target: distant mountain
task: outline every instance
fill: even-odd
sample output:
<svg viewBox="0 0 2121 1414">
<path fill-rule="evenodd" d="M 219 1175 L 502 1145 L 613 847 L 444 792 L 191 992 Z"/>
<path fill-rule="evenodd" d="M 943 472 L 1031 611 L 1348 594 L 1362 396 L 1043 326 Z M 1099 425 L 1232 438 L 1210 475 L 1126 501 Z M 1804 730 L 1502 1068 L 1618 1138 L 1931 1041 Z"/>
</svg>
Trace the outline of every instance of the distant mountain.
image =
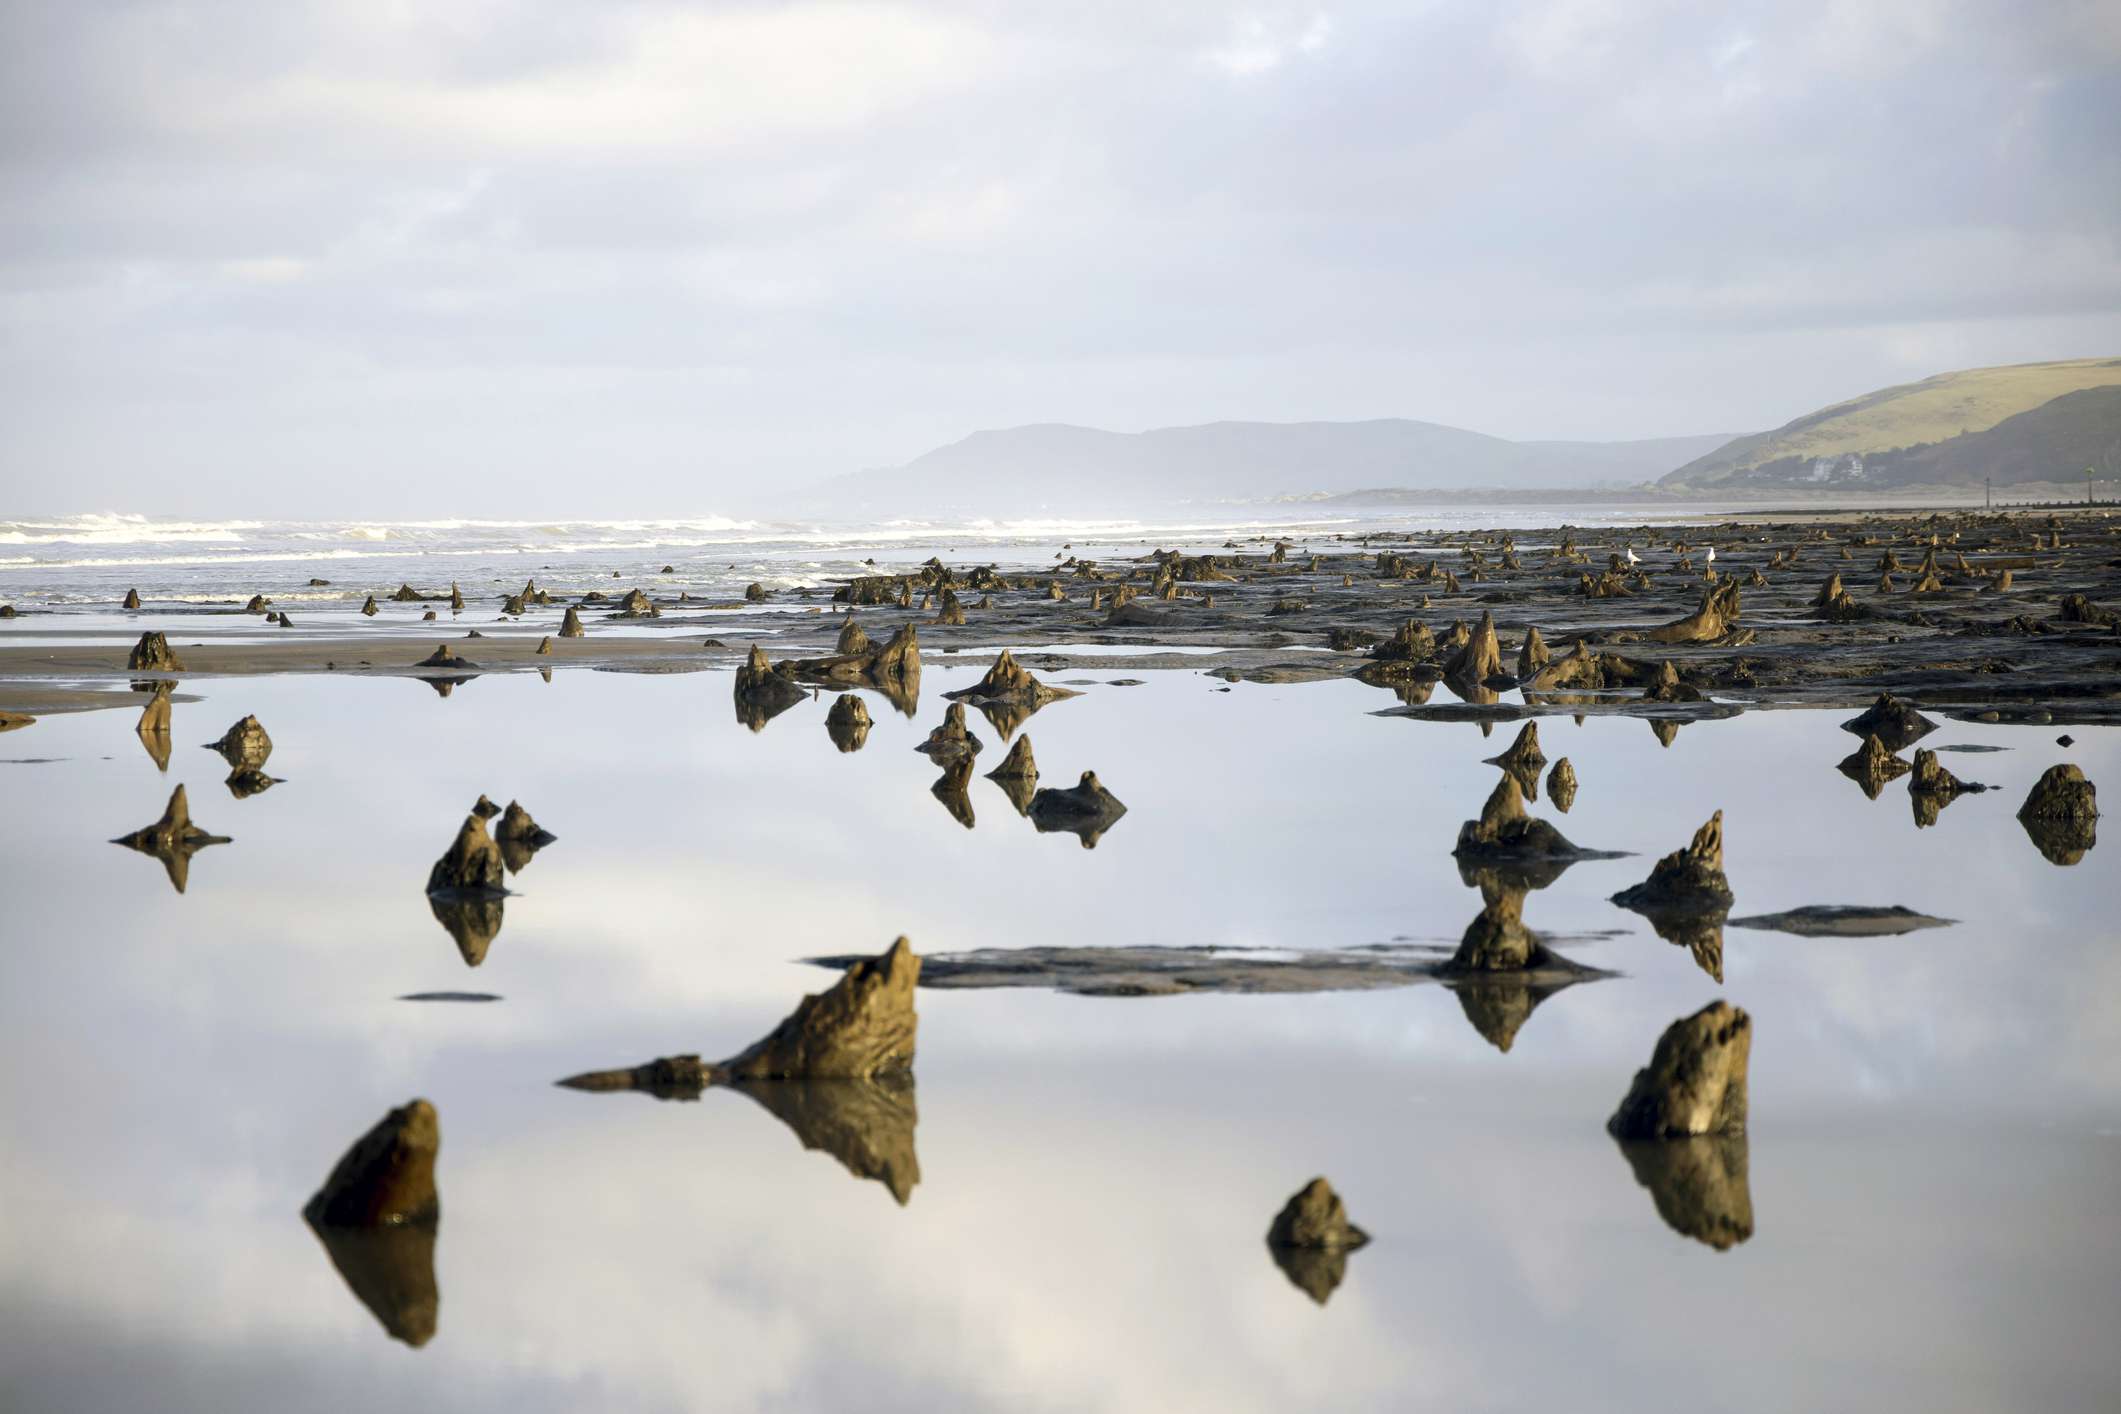
<svg viewBox="0 0 2121 1414">
<path fill-rule="evenodd" d="M 2079 482 L 2087 465 L 2106 476 L 2121 474 L 2121 359 L 2085 359 L 1965 370 L 1881 390 L 1808 414 L 1770 432 L 1737 438 L 1662 478 L 1669 489 L 1729 492 L 1788 487 L 1883 488 L 1923 485 L 1979 485 L 1985 476 L 2002 486 L 2030 482 Z"/>
<path fill-rule="evenodd" d="M 1510 441 L 1468 430 L 1420 421 L 1391 419 L 1359 422 L 1225 422 L 1124 434 L 1058 423 L 979 432 L 899 466 L 836 477 L 802 498 L 809 509 L 930 515 L 1080 514 L 1190 503 L 1258 501 L 1344 493 L 1371 487 L 1495 491 L 1580 488 L 1647 481 L 1728 441 L 1728 434 L 1620 442 Z"/>
</svg>

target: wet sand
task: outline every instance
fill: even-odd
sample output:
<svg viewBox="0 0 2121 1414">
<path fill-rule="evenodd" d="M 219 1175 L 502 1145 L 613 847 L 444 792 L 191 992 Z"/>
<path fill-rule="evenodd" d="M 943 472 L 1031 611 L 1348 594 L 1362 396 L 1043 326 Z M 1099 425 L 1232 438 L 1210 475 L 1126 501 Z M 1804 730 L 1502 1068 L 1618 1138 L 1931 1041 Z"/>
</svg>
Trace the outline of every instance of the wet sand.
<svg viewBox="0 0 2121 1414">
<path fill-rule="evenodd" d="M 732 667 L 759 641 L 774 660 L 829 654 L 848 607 L 877 642 L 912 623 L 930 665 L 1011 646 L 1055 649 L 1021 656 L 1034 671 L 1105 674 L 1184 668 L 1248 682 L 1306 682 L 1360 675 L 1393 695 L 1405 715 L 1620 712 L 1687 720 L 1754 706 L 1862 706 L 1882 690 L 1912 697 L 1927 708 L 2030 723 L 2121 721 L 2121 641 L 2109 616 L 2121 602 L 2121 523 L 2103 511 L 2070 515 L 1941 513 L 1541 531 L 1384 533 L 1212 546 L 1167 566 L 1169 557 L 885 572 L 836 596 L 826 590 L 785 591 L 755 606 L 685 600 L 672 584 L 644 581 L 653 614 L 614 615 L 617 595 L 528 605 L 509 615 L 498 601 L 472 600 L 459 614 L 431 601 L 392 602 L 378 585 L 378 614 L 354 628 L 272 627 L 256 616 L 221 611 L 139 616 L 168 633 L 185 671 L 164 675 L 128 671 L 125 630 L 73 633 L 33 609 L 0 626 L 0 710 L 29 714 L 131 704 L 119 682 L 290 673 L 441 678 L 538 670 L 681 672 Z M 1557 658 L 1579 641 L 1635 670 L 1669 664 L 1698 702 L 1651 702 L 1631 683 L 1584 691 L 1526 692 L 1508 702 L 1520 645 L 1534 628 Z M 1493 616 L 1506 671 L 1473 685 L 1448 680 L 1441 657 L 1385 673 L 1368 647 L 1412 618 L 1443 638 L 1454 623 Z M 1710 590 L 1737 583 L 1737 615 L 1702 641 L 1660 642 L 1654 631 L 1695 613 Z M 424 668 L 420 662 L 443 642 L 476 667 Z M 1822 589 L 1837 574 L 1845 594 L 1837 613 L 1821 610 Z M 568 607 L 578 609 L 586 637 L 558 637 Z M 942 612 L 947 587 L 965 622 Z"/>
</svg>

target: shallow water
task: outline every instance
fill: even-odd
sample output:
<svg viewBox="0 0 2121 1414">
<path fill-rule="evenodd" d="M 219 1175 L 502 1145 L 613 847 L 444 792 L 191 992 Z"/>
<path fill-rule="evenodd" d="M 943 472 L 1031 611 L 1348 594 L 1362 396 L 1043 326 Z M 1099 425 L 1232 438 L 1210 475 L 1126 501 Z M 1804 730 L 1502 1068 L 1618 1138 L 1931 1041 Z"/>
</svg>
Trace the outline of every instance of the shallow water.
<svg viewBox="0 0 2121 1414">
<path fill-rule="evenodd" d="M 119 711 L 50 718 L 0 738 L 0 981 L 7 1142 L 0 1186 L 0 1401 L 7 1408 L 869 1409 L 1716 1408 L 2100 1409 L 2121 1402 L 2121 960 L 2111 841 L 2067 869 L 2043 859 L 2012 816 L 2034 777 L 2061 758 L 2121 781 L 2121 731 L 1943 727 L 1924 743 L 2009 747 L 1943 758 L 1962 776 L 1998 785 L 1917 830 L 1902 781 L 1872 802 L 1832 768 L 1855 744 L 1830 713 L 1763 712 L 1685 727 L 1666 749 L 1639 720 L 1541 721 L 1546 756 L 1572 758 L 1582 791 L 1560 826 L 1573 841 L 1638 857 L 1581 863 L 1525 904 L 1534 928 L 1611 935 L 1569 945 L 1573 957 L 1621 973 L 1552 995 L 1499 1051 L 1442 986 L 1310 995 L 1106 999 L 1006 990 L 921 993 L 916 1184 L 903 1207 L 737 1093 L 682 1104 L 554 1089 L 557 1077 L 679 1051 L 734 1052 L 830 977 L 798 959 L 827 952 L 1115 943 L 1330 949 L 1406 940 L 1449 946 L 1480 906 L 1448 854 L 1459 822 L 1478 812 L 1509 730 L 1369 716 L 1392 698 L 1349 682 L 1257 687 L 1175 672 L 1050 705 L 1028 723 L 1047 785 L 1093 767 L 1130 810 L 1094 850 L 1031 829 L 990 782 L 973 780 L 970 831 L 928 793 L 937 771 L 912 749 L 975 670 L 928 666 L 916 720 L 871 700 L 876 726 L 859 754 L 833 750 L 820 697 L 750 733 L 733 718 L 728 674 L 491 676 L 441 699 L 417 680 L 194 680 L 160 774 Z M 1753 1013 L 1748 1238 L 1720 1251 L 1671 1227 L 1602 1124 L 1667 1023 L 1722 995 Z M 439 1321 L 420 1349 L 392 1340 L 298 1214 L 349 1142 L 416 1093 L 440 1110 Z M 1738 915 L 1816 903 L 1904 904 L 1960 922 L 1897 938 L 1838 940 L 1729 929 L 1723 986 L 1607 898 L 1721 807 Z M 520 874 L 491 951 L 470 969 L 421 896 L 426 870 L 480 792 L 522 800 L 559 839 Z M 1282 1275 L 1261 1240 L 1283 1199 L 1322 1172 L 1373 1236 L 1322 1308 Z M 199 823 L 234 840 L 198 853 L 180 897 L 157 862 L 105 842 L 154 819 L 180 780 Z M 274 789 L 238 802 L 204 743 L 249 711 L 272 731 Z M 397 1000 L 448 990 L 498 993 L 489 1005 Z"/>
</svg>

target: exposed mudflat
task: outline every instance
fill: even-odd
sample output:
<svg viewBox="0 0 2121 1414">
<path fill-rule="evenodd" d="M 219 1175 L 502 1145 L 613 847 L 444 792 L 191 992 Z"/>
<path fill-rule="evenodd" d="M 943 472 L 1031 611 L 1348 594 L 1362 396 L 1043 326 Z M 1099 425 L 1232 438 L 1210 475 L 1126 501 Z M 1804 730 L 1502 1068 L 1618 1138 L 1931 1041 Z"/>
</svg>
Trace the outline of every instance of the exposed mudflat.
<svg viewBox="0 0 2121 1414">
<path fill-rule="evenodd" d="M 1404 987 L 1425 982 L 1475 980 L 1483 984 L 1546 990 L 1614 974 L 1557 958 L 1549 965 L 1461 980 L 1443 971 L 1451 948 L 1381 945 L 1342 951 L 1271 954 L 1210 946 L 1174 947 L 1138 946 L 986 949 L 924 957 L 920 986 L 935 989 L 1034 988 L 1101 997 L 1171 996 L 1192 993 L 1303 993 Z M 819 966 L 839 970 L 858 959 L 834 955 L 808 959 Z M 1548 937 L 1548 944 L 1565 944 L 1568 939 Z"/>
<path fill-rule="evenodd" d="M 2098 511 L 2061 514 L 1922 513 L 1501 532 L 1427 531 L 1246 543 L 1120 560 L 1063 560 L 1049 567 L 950 565 L 880 575 L 839 588 L 785 591 L 760 604 L 707 603 L 651 581 L 646 612 L 619 614 L 612 598 L 513 605 L 472 599 L 464 609 L 384 599 L 359 629 L 270 628 L 259 615 L 216 611 L 161 618 L 184 670 L 170 675 L 129 672 L 125 634 L 64 635 L 32 612 L 0 629 L 0 710 L 35 713 L 128 703 L 97 690 L 136 680 L 293 672 L 418 677 L 449 685 L 490 673 L 587 668 L 638 673 L 733 667 L 759 641 L 774 660 L 831 654 L 848 600 L 873 641 L 914 623 L 924 661 L 937 664 L 1014 647 L 1023 666 L 1041 674 L 1189 669 L 1247 683 L 1300 683 L 1362 674 L 1378 686 L 1380 709 L 1411 716 L 1494 720 L 1531 715 L 1625 713 L 1676 724 L 1772 705 L 1860 706 L 1887 690 L 1936 712 L 1985 721 L 2087 723 L 2121 720 L 2121 521 Z M 1580 642 L 1607 662 L 1595 686 L 1520 683 L 1519 649 L 1534 628 L 1557 661 Z M 1502 659 L 1473 682 L 1451 676 L 1455 624 L 1476 625 L 1492 614 Z M 1437 651 L 1383 664 L 1371 648 L 1411 619 L 1432 631 Z M 1737 584 L 1729 613 L 1698 621 L 1708 594 Z M 476 668 L 420 666 L 444 642 Z M 579 609 L 586 637 L 558 636 L 567 608 Z M 1652 693 L 1646 677 L 1668 662 L 1676 682 Z M 1828 577 L 1840 576 L 1842 596 L 1826 600 Z"/>
<path fill-rule="evenodd" d="M 1727 919 L 1727 926 L 1747 929 L 1775 931 L 1808 937 L 1861 937 L 1896 936 L 1920 930 L 1953 926 L 1956 920 L 1930 916 L 1902 906 L 1878 907 L 1839 905 L 1810 905 L 1777 913 Z"/>
</svg>

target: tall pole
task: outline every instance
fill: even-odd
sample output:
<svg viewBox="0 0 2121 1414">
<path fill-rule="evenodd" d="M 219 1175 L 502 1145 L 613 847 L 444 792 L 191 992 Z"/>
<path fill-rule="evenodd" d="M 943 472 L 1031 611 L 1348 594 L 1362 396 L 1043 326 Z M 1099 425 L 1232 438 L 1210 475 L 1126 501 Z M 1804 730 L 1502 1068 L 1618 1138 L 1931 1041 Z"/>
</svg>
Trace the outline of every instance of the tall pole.
<svg viewBox="0 0 2121 1414">
<path fill-rule="evenodd" d="M 1992 510 L 1992 476 L 1984 476 L 1984 510 Z"/>
</svg>

